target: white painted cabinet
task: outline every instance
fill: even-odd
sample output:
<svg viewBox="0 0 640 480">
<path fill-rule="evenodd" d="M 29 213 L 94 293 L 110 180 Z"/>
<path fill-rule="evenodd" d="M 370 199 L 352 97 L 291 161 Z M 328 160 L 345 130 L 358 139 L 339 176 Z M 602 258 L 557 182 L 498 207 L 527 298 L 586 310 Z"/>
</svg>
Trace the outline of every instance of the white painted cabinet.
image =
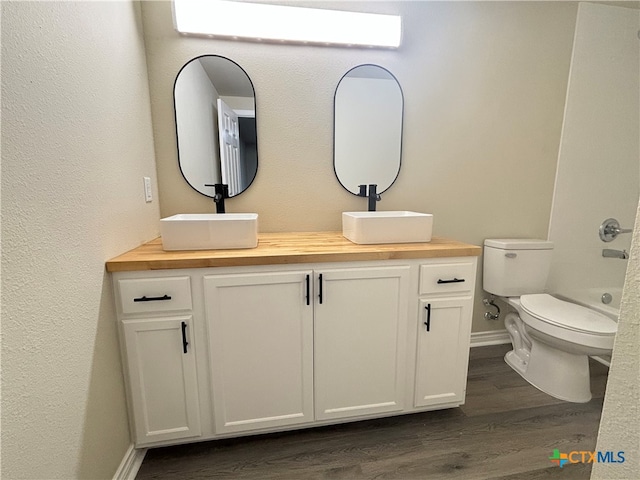
<svg viewBox="0 0 640 480">
<path fill-rule="evenodd" d="M 200 404 L 196 361 L 196 348 L 191 287 L 191 278 L 187 275 L 151 276 L 135 273 L 114 277 L 117 310 L 120 321 L 119 328 L 129 405 L 132 436 L 136 445 L 142 445 L 201 436 Z"/>
<path fill-rule="evenodd" d="M 316 419 L 321 420 L 352 417 L 361 415 L 400 411 L 404 408 L 405 364 L 408 290 L 410 266 L 389 267 L 357 268 L 321 270 L 316 271 L 317 289 L 315 316 L 314 366 L 315 374 L 315 403 Z"/>
<path fill-rule="evenodd" d="M 475 259 L 452 262 L 449 258 L 421 265 L 419 288 L 420 299 L 416 325 L 417 331 L 416 364 L 414 406 L 420 408 L 464 403 L 468 365 L 473 301 L 473 293 L 475 286 L 476 263 Z"/>
<path fill-rule="evenodd" d="M 158 270 L 139 272 L 118 272 L 113 275 L 131 423 L 132 436 L 137 447 L 162 445 L 235 436 L 249 432 L 264 432 L 457 406 L 464 402 L 476 264 L 476 257 L 388 260 Z"/>
<path fill-rule="evenodd" d="M 404 407 L 404 376 L 409 266 L 397 267 L 353 268 L 204 276 L 206 318 L 209 329 L 210 352 L 216 432 L 227 433 L 290 425 L 320 420 L 397 411 Z"/>
<path fill-rule="evenodd" d="M 311 296 L 311 271 L 295 271 L 222 275 L 205 275 L 204 288 L 206 319 L 209 329 L 212 396 L 215 415 L 215 432 L 227 433 L 285 426 L 313 421 L 313 307 Z"/>
<path fill-rule="evenodd" d="M 123 335 L 126 352 L 126 365 L 134 422 L 136 443 L 156 442 L 200 436 L 201 432 L 194 350 L 190 343 L 192 324 L 192 316 L 123 320 Z"/>
<path fill-rule="evenodd" d="M 467 297 L 420 300 L 420 321 L 418 322 L 417 359 L 415 397 L 415 407 L 424 407 L 440 404 L 463 403 L 466 385 L 466 376 L 468 360 L 470 315 L 472 304 L 471 298 Z"/>
</svg>

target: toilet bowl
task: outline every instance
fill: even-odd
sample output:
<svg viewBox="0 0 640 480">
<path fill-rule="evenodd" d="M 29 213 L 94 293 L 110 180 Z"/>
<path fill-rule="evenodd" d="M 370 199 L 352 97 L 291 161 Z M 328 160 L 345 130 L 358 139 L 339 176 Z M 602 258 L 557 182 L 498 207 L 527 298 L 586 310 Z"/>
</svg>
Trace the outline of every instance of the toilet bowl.
<svg viewBox="0 0 640 480">
<path fill-rule="evenodd" d="M 512 297 L 505 300 L 517 310 L 506 315 L 505 324 L 515 348 L 505 355 L 505 361 L 528 382 L 540 390 L 562 400 L 580 403 L 588 402 L 591 398 L 588 356 L 610 354 L 613 346 L 617 325 L 615 321 L 599 313 L 584 307 L 561 300 L 547 294 L 533 294 L 520 297 Z"/>
<path fill-rule="evenodd" d="M 588 356 L 610 354 L 617 329 L 617 323 L 605 315 L 582 306 L 559 299 L 544 292 L 553 245 L 550 241 L 527 239 L 487 239 L 485 243 L 483 290 L 504 299 L 514 310 L 505 316 L 505 325 L 514 349 L 505 355 L 505 361 L 528 382 L 543 392 L 566 401 L 582 403 L 591 400 L 589 365 Z"/>
</svg>

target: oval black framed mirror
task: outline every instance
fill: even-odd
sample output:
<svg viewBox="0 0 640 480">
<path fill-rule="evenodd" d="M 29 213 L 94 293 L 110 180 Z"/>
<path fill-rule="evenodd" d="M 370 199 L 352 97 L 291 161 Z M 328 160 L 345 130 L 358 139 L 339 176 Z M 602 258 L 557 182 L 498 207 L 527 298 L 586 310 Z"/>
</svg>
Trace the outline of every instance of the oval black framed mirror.
<svg viewBox="0 0 640 480">
<path fill-rule="evenodd" d="M 258 167 L 258 158 L 255 99 L 255 91 L 248 74 L 235 62 L 219 55 L 203 55 L 190 60 L 179 71 L 174 84 L 174 105 L 179 165 L 181 173 L 189 185 L 203 195 L 215 198 L 214 184 L 228 184 L 228 197 L 234 197 L 247 189 L 255 178 Z"/>
<path fill-rule="evenodd" d="M 334 99 L 334 169 L 337 177 L 342 186 L 353 194 L 358 195 L 360 185 L 377 184 L 377 193 L 382 193 L 394 183 L 400 171 L 401 163 L 404 99 L 401 87 L 394 75 L 386 69 L 377 65 L 366 64 L 354 67 L 343 76 L 337 86 Z"/>
</svg>

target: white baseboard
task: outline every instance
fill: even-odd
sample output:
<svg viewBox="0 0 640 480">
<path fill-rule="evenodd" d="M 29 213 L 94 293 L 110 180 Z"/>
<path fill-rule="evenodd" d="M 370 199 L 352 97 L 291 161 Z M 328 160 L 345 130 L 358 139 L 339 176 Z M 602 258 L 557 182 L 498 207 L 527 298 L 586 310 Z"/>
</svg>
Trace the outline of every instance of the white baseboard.
<svg viewBox="0 0 640 480">
<path fill-rule="evenodd" d="M 147 451 L 147 449 L 135 449 L 132 443 L 127 450 L 121 463 L 113 477 L 113 480 L 134 480 L 141 466 Z"/>
<path fill-rule="evenodd" d="M 475 347 L 504 344 L 510 343 L 510 338 L 506 330 L 493 330 L 495 331 L 473 332 L 471 334 L 471 341 L 470 346 Z"/>
</svg>

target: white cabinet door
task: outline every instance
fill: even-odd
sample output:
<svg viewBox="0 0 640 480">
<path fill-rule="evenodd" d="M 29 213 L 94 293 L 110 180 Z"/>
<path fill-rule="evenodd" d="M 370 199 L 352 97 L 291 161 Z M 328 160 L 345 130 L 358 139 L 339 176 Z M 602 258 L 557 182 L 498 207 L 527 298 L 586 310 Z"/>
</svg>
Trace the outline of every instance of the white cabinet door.
<svg viewBox="0 0 640 480">
<path fill-rule="evenodd" d="M 472 297 L 454 297 L 438 299 L 420 299 L 420 312 L 418 322 L 417 355 L 415 395 L 415 407 L 423 407 L 433 405 L 462 403 L 465 395 L 469 350 Z"/>
<path fill-rule="evenodd" d="M 276 272 L 204 276 L 205 305 L 209 334 L 212 381 L 212 393 L 216 433 L 237 432 L 309 422 L 313 421 L 313 322 L 312 279 L 310 271 Z"/>
<path fill-rule="evenodd" d="M 407 310 L 409 266 L 336 269 L 315 271 L 316 279 L 314 357 L 315 379 L 315 411 L 317 420 L 352 417 L 361 415 L 400 411 L 404 407 Z"/>
<path fill-rule="evenodd" d="M 122 322 L 126 351 L 127 367 L 135 429 L 136 445 L 154 442 L 192 437 L 201 435 L 194 347 L 191 339 L 192 323 L 192 316 L 182 316 L 150 319 L 126 320 Z"/>
</svg>

